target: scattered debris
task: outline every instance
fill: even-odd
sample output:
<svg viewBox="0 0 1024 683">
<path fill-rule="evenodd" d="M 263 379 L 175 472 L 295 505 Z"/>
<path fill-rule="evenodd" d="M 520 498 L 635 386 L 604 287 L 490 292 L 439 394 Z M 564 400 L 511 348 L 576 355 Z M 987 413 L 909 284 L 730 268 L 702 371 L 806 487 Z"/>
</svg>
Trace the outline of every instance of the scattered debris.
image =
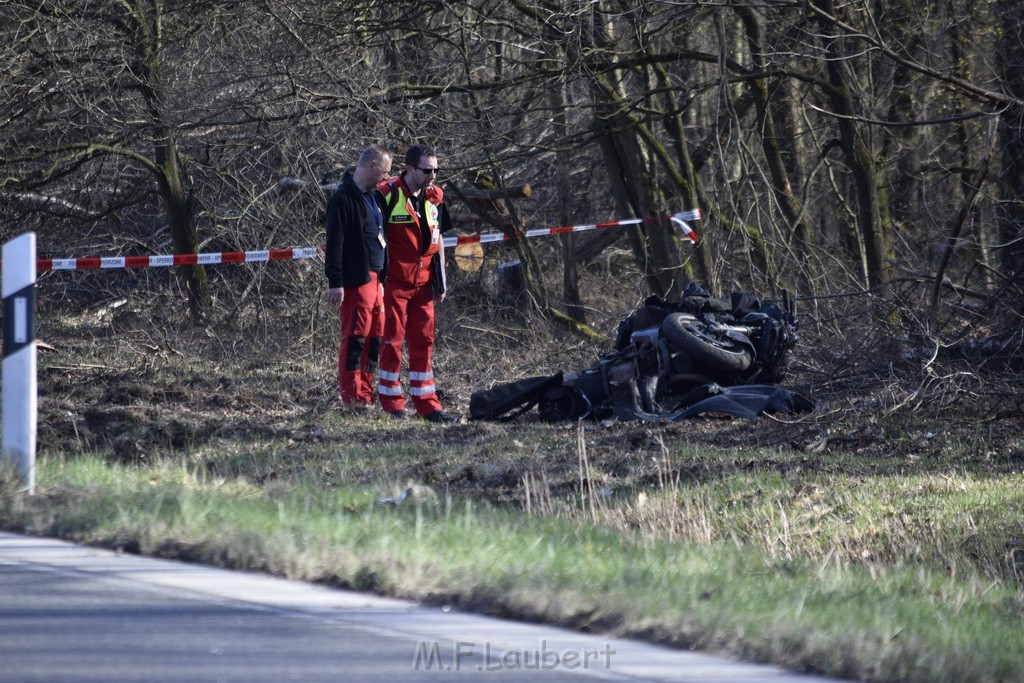
<svg viewBox="0 0 1024 683">
<path fill-rule="evenodd" d="M 412 487 L 406 489 L 398 495 L 394 496 L 383 497 L 376 500 L 376 504 L 391 504 L 396 506 L 400 505 L 409 497 L 414 495 L 414 491 Z"/>
</svg>

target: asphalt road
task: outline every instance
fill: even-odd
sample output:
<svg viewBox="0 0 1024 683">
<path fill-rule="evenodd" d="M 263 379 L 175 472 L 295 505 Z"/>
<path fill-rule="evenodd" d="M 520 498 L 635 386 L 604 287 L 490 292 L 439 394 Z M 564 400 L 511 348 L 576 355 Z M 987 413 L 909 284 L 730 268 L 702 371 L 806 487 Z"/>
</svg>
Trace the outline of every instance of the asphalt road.
<svg viewBox="0 0 1024 683">
<path fill-rule="evenodd" d="M 137 681 L 150 683 L 213 682 L 263 683 L 289 681 L 317 682 L 474 681 L 684 681 L 804 683 L 827 680 L 700 654 L 677 651 L 628 640 L 603 638 L 539 625 L 529 625 L 259 575 L 114 553 L 49 539 L 0 533 L 0 681 L 69 683 Z"/>
</svg>

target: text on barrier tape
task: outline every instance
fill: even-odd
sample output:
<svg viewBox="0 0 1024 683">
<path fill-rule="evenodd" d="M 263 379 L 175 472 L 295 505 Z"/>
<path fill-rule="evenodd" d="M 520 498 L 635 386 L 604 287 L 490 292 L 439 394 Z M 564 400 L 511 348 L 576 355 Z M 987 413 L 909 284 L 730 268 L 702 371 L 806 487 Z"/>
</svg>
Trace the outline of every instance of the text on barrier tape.
<svg viewBox="0 0 1024 683">
<path fill-rule="evenodd" d="M 661 217 L 630 219 L 625 219 L 601 223 L 538 229 L 532 229 L 525 232 L 526 238 L 595 230 L 605 228 L 639 224 L 645 222 L 659 221 L 667 218 L 679 225 L 685 236 L 695 244 L 701 240 L 699 234 L 684 221 L 701 219 L 700 209 L 676 213 L 670 217 Z M 513 239 L 505 233 L 485 233 L 483 234 L 445 237 L 442 242 L 446 248 L 462 244 L 499 242 Z"/>
<path fill-rule="evenodd" d="M 75 270 L 179 266 L 190 265 L 216 265 L 220 264 L 264 262 L 278 260 L 293 260 L 315 258 L 320 250 L 315 247 L 296 248 L 239 252 L 195 253 L 165 255 L 88 258 L 42 259 L 37 260 L 37 270 Z"/>
</svg>

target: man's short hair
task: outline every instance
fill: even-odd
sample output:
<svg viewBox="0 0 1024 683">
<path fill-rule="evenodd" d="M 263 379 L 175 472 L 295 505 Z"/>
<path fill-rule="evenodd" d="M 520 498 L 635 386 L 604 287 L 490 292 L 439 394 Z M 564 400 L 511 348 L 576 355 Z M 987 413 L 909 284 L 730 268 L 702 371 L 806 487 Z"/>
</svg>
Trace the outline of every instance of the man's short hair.
<svg viewBox="0 0 1024 683">
<path fill-rule="evenodd" d="M 372 145 L 364 150 L 361 154 L 358 161 L 358 165 L 360 165 L 383 162 L 385 158 L 389 159 L 393 156 L 391 151 L 382 145 Z"/>
<path fill-rule="evenodd" d="M 405 164 L 408 166 L 418 166 L 422 158 L 427 157 L 436 157 L 437 155 L 433 149 L 427 145 L 421 144 L 416 144 L 409 147 L 405 154 Z"/>
</svg>

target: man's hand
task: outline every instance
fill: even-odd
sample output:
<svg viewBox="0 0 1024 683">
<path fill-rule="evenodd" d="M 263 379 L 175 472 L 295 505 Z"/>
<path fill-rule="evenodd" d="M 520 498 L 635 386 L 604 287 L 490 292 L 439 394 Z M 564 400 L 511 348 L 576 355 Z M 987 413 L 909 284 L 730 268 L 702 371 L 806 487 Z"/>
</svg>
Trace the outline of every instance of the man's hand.
<svg viewBox="0 0 1024 683">
<path fill-rule="evenodd" d="M 344 292 L 342 288 L 330 288 L 328 291 L 328 298 L 330 303 L 334 305 L 339 306 L 342 304 L 344 296 Z"/>
</svg>

